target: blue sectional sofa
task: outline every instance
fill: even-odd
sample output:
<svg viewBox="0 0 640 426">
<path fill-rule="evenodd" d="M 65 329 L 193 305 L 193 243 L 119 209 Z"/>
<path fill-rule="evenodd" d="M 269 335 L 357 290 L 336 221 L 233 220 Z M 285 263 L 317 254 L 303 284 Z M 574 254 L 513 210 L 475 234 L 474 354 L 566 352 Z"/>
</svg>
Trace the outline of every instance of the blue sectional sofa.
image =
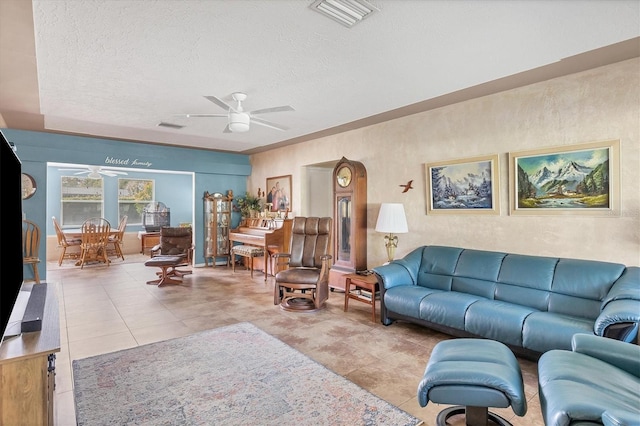
<svg viewBox="0 0 640 426">
<path fill-rule="evenodd" d="M 375 268 L 381 291 L 381 321 L 388 326 L 395 320 L 411 321 L 456 336 L 489 338 L 503 343 L 522 355 L 536 359 L 543 353 L 553 349 L 571 350 L 572 336 L 577 333 L 605 336 L 629 342 L 636 341 L 640 319 L 640 268 L 605 262 L 573 259 L 535 256 L 441 246 L 424 246 L 414 250 L 403 258 Z"/>
</svg>

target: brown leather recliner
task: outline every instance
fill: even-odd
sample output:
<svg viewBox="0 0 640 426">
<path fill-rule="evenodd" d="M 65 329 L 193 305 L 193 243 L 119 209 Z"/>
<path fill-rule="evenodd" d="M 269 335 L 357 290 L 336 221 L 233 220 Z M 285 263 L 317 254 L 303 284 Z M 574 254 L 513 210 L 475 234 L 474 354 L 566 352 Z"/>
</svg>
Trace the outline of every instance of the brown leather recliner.
<svg viewBox="0 0 640 426">
<path fill-rule="evenodd" d="M 329 288 L 328 283 L 331 257 L 329 253 L 331 245 L 332 225 L 332 217 L 295 217 L 292 224 L 290 253 L 278 253 L 274 256 L 279 264 L 284 259 L 289 268 L 276 273 L 274 289 L 274 304 L 279 304 L 282 309 L 290 311 L 312 312 L 322 308 L 329 296 Z"/>
<path fill-rule="evenodd" d="M 192 264 L 193 251 L 194 249 L 192 228 L 190 227 L 162 227 L 160 231 L 160 242 L 151 249 L 151 257 L 166 256 L 179 256 L 181 260 L 174 268 L 168 271 L 167 275 L 181 277 L 193 272 L 190 270 L 177 270 L 175 267 L 182 266 L 187 266 Z"/>
</svg>

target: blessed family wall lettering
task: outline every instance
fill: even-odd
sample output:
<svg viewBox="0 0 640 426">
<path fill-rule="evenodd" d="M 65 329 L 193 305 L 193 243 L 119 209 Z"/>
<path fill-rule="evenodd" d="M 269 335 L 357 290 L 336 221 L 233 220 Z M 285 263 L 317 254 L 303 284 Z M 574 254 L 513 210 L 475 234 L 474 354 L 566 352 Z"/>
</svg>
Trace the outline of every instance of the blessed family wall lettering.
<svg viewBox="0 0 640 426">
<path fill-rule="evenodd" d="M 120 166 L 143 166 L 148 168 L 152 166 L 152 163 L 148 161 L 144 161 L 137 159 L 132 160 L 129 158 L 125 159 L 109 157 L 106 157 L 105 164 Z"/>
</svg>

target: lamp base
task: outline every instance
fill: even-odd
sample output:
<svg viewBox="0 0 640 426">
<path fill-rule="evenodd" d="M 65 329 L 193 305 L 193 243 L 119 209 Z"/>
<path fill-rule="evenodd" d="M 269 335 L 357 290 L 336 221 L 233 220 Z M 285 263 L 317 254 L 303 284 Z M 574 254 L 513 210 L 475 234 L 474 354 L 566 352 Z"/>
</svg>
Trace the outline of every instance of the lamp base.
<svg viewBox="0 0 640 426">
<path fill-rule="evenodd" d="M 395 252 L 396 246 L 397 248 L 398 237 L 394 235 L 390 232 L 389 234 L 385 236 L 385 246 L 387 250 L 388 258 L 388 262 L 392 262 L 394 260 Z"/>
</svg>

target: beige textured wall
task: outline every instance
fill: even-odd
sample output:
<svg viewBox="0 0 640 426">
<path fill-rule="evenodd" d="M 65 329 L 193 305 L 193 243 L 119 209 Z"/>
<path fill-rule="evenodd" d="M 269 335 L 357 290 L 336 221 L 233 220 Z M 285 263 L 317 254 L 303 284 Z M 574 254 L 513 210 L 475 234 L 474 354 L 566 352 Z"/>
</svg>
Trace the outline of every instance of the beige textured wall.
<svg viewBox="0 0 640 426">
<path fill-rule="evenodd" d="M 266 177 L 291 174 L 293 178 L 293 212 L 300 215 L 305 177 L 304 166 L 338 160 L 343 156 L 364 163 L 368 174 L 368 265 L 371 269 L 387 260 L 382 235 L 373 231 L 381 202 L 402 202 L 405 207 L 410 233 L 400 235 L 396 258 L 421 245 L 435 244 L 518 253 L 611 261 L 640 267 L 640 59 L 636 58 L 615 64 L 505 92 L 476 99 L 357 130 L 253 155 L 251 159 L 252 173 L 248 181 L 248 191 L 263 187 Z M 620 139 L 621 151 L 621 209 L 618 217 L 581 216 L 509 216 L 508 183 L 508 153 L 541 148 Z M 496 154 L 500 157 L 500 215 L 427 215 L 424 163 Z M 413 179 L 415 189 L 403 194 L 399 185 Z"/>
</svg>

